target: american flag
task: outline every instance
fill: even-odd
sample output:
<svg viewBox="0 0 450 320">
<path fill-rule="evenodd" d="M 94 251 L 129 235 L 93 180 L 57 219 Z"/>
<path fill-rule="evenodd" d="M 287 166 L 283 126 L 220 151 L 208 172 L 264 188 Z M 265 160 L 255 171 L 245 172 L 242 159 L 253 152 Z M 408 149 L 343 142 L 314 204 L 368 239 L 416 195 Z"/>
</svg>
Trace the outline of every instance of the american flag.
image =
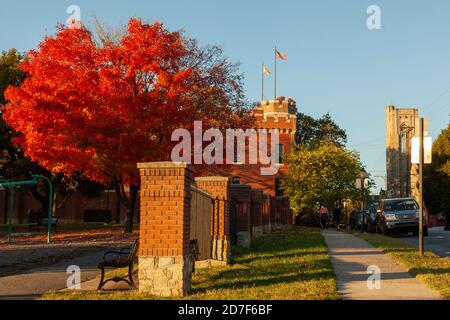
<svg viewBox="0 0 450 320">
<path fill-rule="evenodd" d="M 281 59 L 286 61 L 288 60 L 288 56 L 286 54 L 282 53 L 277 50 L 275 50 L 276 57 L 277 59 Z"/>
</svg>

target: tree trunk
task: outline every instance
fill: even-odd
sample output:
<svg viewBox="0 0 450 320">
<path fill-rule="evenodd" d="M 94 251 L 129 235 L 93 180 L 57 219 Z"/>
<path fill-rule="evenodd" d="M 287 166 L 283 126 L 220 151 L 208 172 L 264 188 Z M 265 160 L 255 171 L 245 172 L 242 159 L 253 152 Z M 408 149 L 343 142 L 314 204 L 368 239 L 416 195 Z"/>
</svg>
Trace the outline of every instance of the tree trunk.
<svg viewBox="0 0 450 320">
<path fill-rule="evenodd" d="M 120 198 L 120 202 L 126 207 L 126 216 L 125 227 L 124 229 L 125 233 L 132 233 L 133 225 L 133 218 L 136 206 L 136 202 L 137 194 L 139 187 L 138 185 L 130 185 L 130 192 L 129 197 L 127 197 L 122 179 L 117 176 L 113 176 L 113 181 L 117 196 Z"/>
<path fill-rule="evenodd" d="M 48 196 L 47 194 L 43 195 L 38 191 L 37 186 L 32 186 L 34 187 L 30 187 L 29 190 L 34 198 L 39 202 L 40 202 L 43 210 L 45 210 L 46 204 L 47 202 L 48 204 Z"/>
<path fill-rule="evenodd" d="M 136 203 L 137 195 L 139 187 L 135 185 L 131 185 L 130 188 L 130 199 L 129 204 L 127 207 L 126 216 L 125 229 L 125 233 L 132 233 L 133 229 L 133 219 L 136 207 Z"/>
<path fill-rule="evenodd" d="M 121 205 L 120 196 L 116 191 L 116 224 L 120 224 L 121 212 Z"/>
<path fill-rule="evenodd" d="M 53 197 L 52 200 L 52 207 L 51 209 L 52 217 L 55 217 L 57 209 L 57 192 L 55 191 L 52 196 Z"/>
</svg>

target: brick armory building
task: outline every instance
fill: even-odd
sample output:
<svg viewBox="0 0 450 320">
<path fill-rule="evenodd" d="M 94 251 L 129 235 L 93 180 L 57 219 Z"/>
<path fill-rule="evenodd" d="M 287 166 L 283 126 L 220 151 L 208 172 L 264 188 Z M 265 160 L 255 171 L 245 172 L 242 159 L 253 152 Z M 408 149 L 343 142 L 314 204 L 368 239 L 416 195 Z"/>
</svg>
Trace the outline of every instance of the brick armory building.
<svg viewBox="0 0 450 320">
<path fill-rule="evenodd" d="M 255 118 L 255 125 L 256 129 L 279 130 L 279 143 L 277 147 L 281 158 L 286 154 L 292 151 L 294 147 L 296 130 L 297 118 L 296 114 L 297 112 L 295 101 L 281 98 L 279 100 L 261 101 L 261 103 L 252 110 L 253 115 Z M 263 165 L 257 164 L 241 164 L 237 163 L 213 172 L 218 173 L 235 179 L 239 177 L 239 182 L 255 189 L 258 189 L 271 196 L 281 196 L 278 186 L 279 182 L 282 177 L 287 171 L 287 167 L 281 162 L 278 173 L 271 175 L 262 175 L 260 170 Z M 248 156 L 249 152 L 247 145 L 246 153 Z M 268 144 L 271 139 L 268 138 Z"/>
</svg>

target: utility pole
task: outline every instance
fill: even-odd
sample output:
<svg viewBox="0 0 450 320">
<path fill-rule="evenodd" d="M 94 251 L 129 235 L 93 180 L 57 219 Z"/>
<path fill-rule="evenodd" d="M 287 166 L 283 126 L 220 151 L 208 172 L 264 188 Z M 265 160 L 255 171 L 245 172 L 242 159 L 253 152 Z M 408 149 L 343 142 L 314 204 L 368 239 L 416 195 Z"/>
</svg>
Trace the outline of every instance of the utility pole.
<svg viewBox="0 0 450 320">
<path fill-rule="evenodd" d="M 424 153 L 424 119 L 422 116 L 419 121 L 419 135 L 420 139 L 419 150 L 419 252 L 422 257 L 424 253 L 424 247 L 423 224 L 423 210 L 424 212 L 423 203 L 423 175 Z"/>
<path fill-rule="evenodd" d="M 365 220 L 364 203 L 364 195 L 365 197 L 364 190 L 364 178 L 362 178 L 361 181 L 362 200 L 361 208 L 362 216 L 362 220 L 361 231 L 364 232 L 365 232 Z"/>
<path fill-rule="evenodd" d="M 361 215 L 362 213 L 361 220 L 361 232 L 364 232 L 365 230 L 365 221 L 364 204 L 365 192 L 365 182 L 368 177 L 367 172 L 363 169 L 362 169 L 359 176 L 361 193 L 362 197 L 361 208 Z"/>
<path fill-rule="evenodd" d="M 274 57 L 274 100 L 278 99 L 277 98 L 277 49 L 275 46 Z"/>
<path fill-rule="evenodd" d="M 398 161 L 399 183 L 399 197 L 403 197 L 403 189 L 402 164 L 402 144 L 403 134 L 402 127 L 400 128 L 399 143 Z"/>
</svg>

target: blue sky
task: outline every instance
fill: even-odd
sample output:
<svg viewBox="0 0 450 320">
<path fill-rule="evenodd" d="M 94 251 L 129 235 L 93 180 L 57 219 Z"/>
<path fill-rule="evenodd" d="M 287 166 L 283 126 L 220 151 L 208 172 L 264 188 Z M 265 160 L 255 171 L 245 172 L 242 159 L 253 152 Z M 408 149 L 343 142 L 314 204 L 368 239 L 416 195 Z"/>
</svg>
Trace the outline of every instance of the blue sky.
<svg viewBox="0 0 450 320">
<path fill-rule="evenodd" d="M 222 1 L 209 0 L 85 1 L 74 0 L 68 1 L 1 1 L 0 22 L 0 51 L 14 47 L 22 51 L 35 48 L 45 35 L 54 33 L 56 24 L 68 20 L 67 7 L 72 4 L 80 6 L 82 22 L 90 25 L 93 13 L 112 27 L 125 24 L 130 17 L 137 16 L 150 21 L 162 21 L 171 30 L 183 29 L 204 44 L 212 43 L 221 45 L 231 60 L 241 62 L 241 71 L 246 75 L 245 86 L 248 99 L 253 102 L 260 98 L 260 66 L 263 61 L 273 70 L 273 49 L 275 45 L 289 56 L 289 61 L 279 63 L 278 94 L 297 99 L 299 111 L 317 117 L 327 112 L 348 132 L 348 146 L 360 151 L 363 162 L 374 176 L 383 176 L 385 169 L 385 140 L 384 105 L 391 104 L 400 107 L 417 107 L 422 115 L 430 117 L 430 133 L 434 137 L 449 123 L 450 103 L 450 4 L 448 0 L 421 1 L 417 0 L 357 0 L 335 1 L 331 0 L 299 1 L 232 0 Z M 366 26 L 367 7 L 374 4 L 381 8 L 381 30 L 369 31 Z M 266 79 L 267 96 L 272 97 L 272 77 Z M 379 188 L 384 183 L 382 178 L 375 178 Z"/>
</svg>

